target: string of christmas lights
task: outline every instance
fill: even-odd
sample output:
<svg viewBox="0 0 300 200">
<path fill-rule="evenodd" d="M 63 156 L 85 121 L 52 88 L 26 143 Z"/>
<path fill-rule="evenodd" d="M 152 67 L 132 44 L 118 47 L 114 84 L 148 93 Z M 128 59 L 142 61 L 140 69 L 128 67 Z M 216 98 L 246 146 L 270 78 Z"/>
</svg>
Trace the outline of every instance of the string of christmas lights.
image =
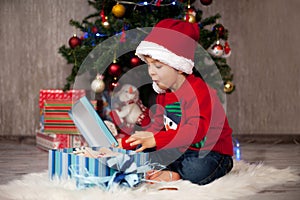
<svg viewBox="0 0 300 200">
<path fill-rule="evenodd" d="M 173 2 L 169 3 L 162 4 L 162 2 L 161 4 L 162 0 L 155 0 L 157 1 L 153 1 L 149 2 L 145 1 L 138 3 L 126 1 L 116 1 L 117 3 L 126 4 L 140 6 L 150 6 L 148 5 L 157 6 L 167 6 L 176 5 L 177 1 L 175 0 Z"/>
</svg>

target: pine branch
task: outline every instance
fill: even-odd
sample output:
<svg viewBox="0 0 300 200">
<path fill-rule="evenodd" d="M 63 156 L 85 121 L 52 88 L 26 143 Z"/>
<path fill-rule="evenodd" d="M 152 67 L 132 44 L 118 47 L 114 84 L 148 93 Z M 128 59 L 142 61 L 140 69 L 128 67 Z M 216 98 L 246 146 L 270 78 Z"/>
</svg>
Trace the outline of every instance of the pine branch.
<svg viewBox="0 0 300 200">
<path fill-rule="evenodd" d="M 81 23 L 75 20 L 71 19 L 69 22 L 70 25 L 76 27 L 78 29 L 83 30 L 84 28 L 81 24 Z"/>
<path fill-rule="evenodd" d="M 221 16 L 219 13 L 215 15 L 207 18 L 203 19 L 203 21 L 201 21 L 201 24 L 204 26 L 211 25 L 216 23 L 217 19 L 221 18 Z"/>
</svg>

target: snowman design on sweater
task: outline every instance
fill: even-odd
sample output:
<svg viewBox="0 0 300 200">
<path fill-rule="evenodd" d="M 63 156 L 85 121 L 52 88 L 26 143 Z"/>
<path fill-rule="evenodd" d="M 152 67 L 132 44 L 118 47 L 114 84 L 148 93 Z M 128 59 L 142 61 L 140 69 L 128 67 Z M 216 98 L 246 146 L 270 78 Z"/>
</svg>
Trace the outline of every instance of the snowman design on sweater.
<svg viewBox="0 0 300 200">
<path fill-rule="evenodd" d="M 177 130 L 179 124 L 180 124 L 182 113 L 181 107 L 181 103 L 179 102 L 175 102 L 171 104 L 167 104 L 165 107 L 164 116 L 164 123 L 165 129 L 166 131 L 171 130 Z M 191 147 L 198 148 L 200 148 L 204 146 L 206 139 L 206 137 L 204 137 L 204 139 L 197 143 L 191 145 Z"/>
<path fill-rule="evenodd" d="M 164 118 L 164 124 L 166 131 L 171 130 L 169 129 L 176 130 L 181 120 L 182 113 L 180 105 L 180 102 L 174 102 L 176 103 L 166 105 L 165 107 Z"/>
</svg>

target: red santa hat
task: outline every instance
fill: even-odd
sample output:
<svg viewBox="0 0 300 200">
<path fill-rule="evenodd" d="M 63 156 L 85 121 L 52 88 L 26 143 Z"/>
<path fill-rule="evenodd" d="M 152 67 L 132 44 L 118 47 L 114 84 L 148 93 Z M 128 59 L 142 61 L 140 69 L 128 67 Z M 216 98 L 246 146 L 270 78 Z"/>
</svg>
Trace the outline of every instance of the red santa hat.
<svg viewBox="0 0 300 200">
<path fill-rule="evenodd" d="M 145 55 L 149 56 L 174 68 L 182 71 L 187 74 L 191 74 L 194 64 L 194 56 L 196 47 L 198 43 L 200 33 L 199 32 L 199 28 L 197 23 L 190 23 L 185 21 L 173 19 L 164 19 L 155 25 L 151 32 L 148 35 L 139 45 L 136 50 L 136 54 L 143 60 Z"/>
</svg>

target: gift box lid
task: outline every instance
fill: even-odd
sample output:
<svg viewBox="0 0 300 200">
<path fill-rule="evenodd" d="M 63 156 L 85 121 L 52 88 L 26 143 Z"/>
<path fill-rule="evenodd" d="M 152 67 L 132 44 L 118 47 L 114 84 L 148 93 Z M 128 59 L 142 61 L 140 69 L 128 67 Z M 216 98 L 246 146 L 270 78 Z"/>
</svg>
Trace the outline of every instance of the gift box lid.
<svg viewBox="0 0 300 200">
<path fill-rule="evenodd" d="M 105 147 L 118 146 L 118 142 L 104 122 L 97 113 L 92 105 L 85 95 L 77 101 L 74 104 L 69 112 L 70 117 L 73 119 L 74 123 L 81 133 L 90 147 L 95 147 L 100 146 Z"/>
</svg>

